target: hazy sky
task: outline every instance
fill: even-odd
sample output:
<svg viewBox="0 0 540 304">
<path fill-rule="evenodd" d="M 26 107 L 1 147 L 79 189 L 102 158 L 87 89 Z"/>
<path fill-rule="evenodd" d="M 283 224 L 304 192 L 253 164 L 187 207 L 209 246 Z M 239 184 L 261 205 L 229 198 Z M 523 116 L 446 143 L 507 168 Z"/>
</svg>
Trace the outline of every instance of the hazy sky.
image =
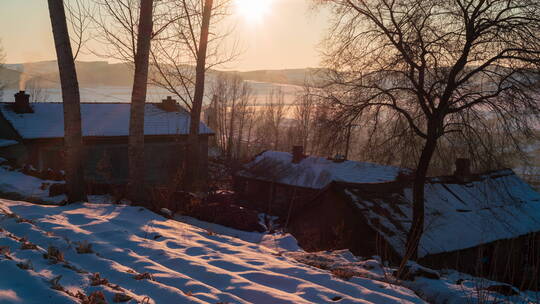
<svg viewBox="0 0 540 304">
<path fill-rule="evenodd" d="M 225 68 L 243 70 L 315 67 L 319 66 L 319 61 L 318 45 L 325 32 L 327 25 L 327 13 L 310 10 L 310 0 L 234 0 L 235 4 L 231 21 L 236 23 L 235 36 L 245 50 L 237 61 L 229 64 Z M 7 63 L 16 63 L 56 59 L 55 55 L 46 0 L 0 0 L 0 38 L 7 56 Z M 81 55 L 79 60 L 106 60 L 87 55 Z"/>
</svg>

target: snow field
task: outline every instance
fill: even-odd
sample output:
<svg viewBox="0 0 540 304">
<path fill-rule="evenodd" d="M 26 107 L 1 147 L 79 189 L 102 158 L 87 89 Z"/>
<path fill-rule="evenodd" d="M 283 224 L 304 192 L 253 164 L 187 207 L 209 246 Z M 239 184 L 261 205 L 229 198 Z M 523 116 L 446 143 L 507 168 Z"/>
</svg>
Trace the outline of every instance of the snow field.
<svg viewBox="0 0 540 304">
<path fill-rule="evenodd" d="M 2 273 L 10 272 L 18 280 L 0 280 L 0 304 L 8 297 L 21 299 L 21 303 L 43 303 L 44 296 L 51 299 L 50 303 L 77 303 L 76 299 L 50 288 L 51 280 L 62 274 L 59 284 L 72 293 L 79 291 L 87 294 L 100 289 L 110 303 L 115 293 L 124 293 L 140 303 L 363 303 L 425 303 L 410 290 L 385 283 L 364 278 L 352 278 L 349 282 L 336 278 L 328 272 L 299 263 L 267 247 L 226 236 L 172 220 L 167 220 L 143 208 L 119 205 L 77 204 L 64 207 L 34 205 L 29 203 L 0 200 L 4 215 L 0 215 L 0 246 L 9 246 L 11 259 L 0 258 Z M 65 262 L 52 264 L 42 256 L 49 246 L 58 247 L 63 254 Z M 96 273 L 108 280 L 110 285 L 91 286 L 90 276 Z M 75 251 L 78 244 L 85 241 L 90 243 L 94 253 L 80 254 Z M 22 250 L 19 239 L 24 237 L 38 246 L 38 250 Z M 15 263 L 31 261 L 34 270 L 19 269 Z M 136 280 L 135 275 L 149 273 L 148 279 Z M 21 221 L 5 214 L 13 213 L 28 221 Z M 30 291 L 27 282 L 34 286 Z"/>
</svg>

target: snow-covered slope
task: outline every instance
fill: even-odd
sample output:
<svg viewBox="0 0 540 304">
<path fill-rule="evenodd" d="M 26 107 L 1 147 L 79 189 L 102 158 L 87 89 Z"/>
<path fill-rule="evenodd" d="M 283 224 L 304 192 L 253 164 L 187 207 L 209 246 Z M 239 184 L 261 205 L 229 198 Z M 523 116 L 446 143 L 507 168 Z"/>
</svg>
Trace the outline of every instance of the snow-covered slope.
<svg viewBox="0 0 540 304">
<path fill-rule="evenodd" d="M 74 295 L 79 291 L 87 295 L 94 291 L 102 291 L 110 304 L 115 294 L 123 294 L 144 303 L 314 303 L 424 303 L 413 292 L 407 289 L 364 278 L 353 278 L 349 281 L 336 278 L 326 271 L 307 266 L 285 256 L 272 248 L 224 235 L 217 231 L 209 231 L 173 220 L 168 220 L 143 208 L 119 205 L 77 204 L 64 207 L 34 205 L 30 203 L 0 200 L 0 274 L 0 303 L 77 303 L 76 299 L 64 292 L 51 289 L 51 280 L 61 275 L 57 284 Z M 42 256 L 50 246 L 54 246 L 63 253 L 64 261 L 53 263 Z M 92 245 L 93 253 L 79 254 L 76 250 L 80 243 L 85 241 Z M 109 281 L 92 287 L 90 277 L 96 273 Z M 22 250 L 22 243 L 37 245 L 36 249 Z M 145 272 L 150 274 L 139 280 L 134 277 Z M 18 267 L 17 262 L 21 267 L 32 266 L 27 271 Z"/>
<path fill-rule="evenodd" d="M 29 175 L 26 175 L 19 170 L 12 169 L 7 165 L 0 165 L 0 193 L 5 194 L 18 194 L 23 197 L 38 199 L 44 201 L 59 203 L 67 198 L 65 195 L 61 195 L 54 197 L 49 197 L 49 186 L 58 182 L 40 179 Z M 0 164 L 5 159 L 0 158 Z"/>
</svg>

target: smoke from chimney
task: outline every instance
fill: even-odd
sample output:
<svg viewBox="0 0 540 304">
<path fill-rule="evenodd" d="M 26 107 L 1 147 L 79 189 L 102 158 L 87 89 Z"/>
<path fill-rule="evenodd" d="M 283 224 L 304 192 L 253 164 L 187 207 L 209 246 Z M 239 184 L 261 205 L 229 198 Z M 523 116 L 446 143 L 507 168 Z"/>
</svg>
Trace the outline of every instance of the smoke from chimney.
<svg viewBox="0 0 540 304">
<path fill-rule="evenodd" d="M 19 91 L 25 91 L 26 89 L 26 83 L 28 79 L 28 75 L 24 72 L 22 72 L 19 77 Z"/>
</svg>

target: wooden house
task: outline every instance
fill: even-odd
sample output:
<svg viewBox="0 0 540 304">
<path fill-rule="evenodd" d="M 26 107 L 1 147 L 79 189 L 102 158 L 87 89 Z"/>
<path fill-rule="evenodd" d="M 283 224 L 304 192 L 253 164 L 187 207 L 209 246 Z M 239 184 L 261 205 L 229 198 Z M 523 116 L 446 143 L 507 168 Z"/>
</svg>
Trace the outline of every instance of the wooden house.
<svg viewBox="0 0 540 304">
<path fill-rule="evenodd" d="M 290 153 L 267 151 L 258 156 L 239 173 L 238 189 L 240 196 L 249 204 L 263 208 L 274 203 L 273 209 L 278 211 L 286 230 L 295 236 L 303 249 L 310 251 L 348 249 L 357 255 L 367 257 L 376 255 L 398 264 L 404 254 L 406 241 L 412 218 L 412 182 L 410 170 L 367 163 L 347 161 L 338 162 L 318 157 L 303 157 L 297 162 L 292 161 L 295 157 Z M 425 186 L 425 226 L 419 248 L 419 262 L 430 267 L 455 269 L 468 273 L 510 283 L 522 288 L 539 289 L 540 267 L 540 194 L 511 170 L 507 169 L 480 174 L 471 174 L 466 161 L 460 160 L 456 164 L 456 174 L 449 176 L 427 178 Z"/>
<path fill-rule="evenodd" d="M 408 170 L 390 166 L 386 166 L 365 162 L 337 160 L 313 156 L 304 156 L 302 147 L 295 147 L 292 153 L 273 151 L 266 151 L 258 155 L 235 175 L 235 189 L 241 200 L 245 201 L 250 207 L 258 209 L 263 212 L 282 217 L 286 217 L 298 210 L 302 210 L 303 206 L 308 203 L 322 192 L 334 181 L 357 183 L 383 182 L 395 180 L 401 172 L 408 172 Z"/>
<path fill-rule="evenodd" d="M 5 143 L 0 149 L 0 157 L 25 165 L 30 165 L 40 171 L 50 170 L 57 171 L 63 170 L 64 131 L 63 114 L 63 105 L 59 103 L 30 103 L 28 94 L 22 91 L 15 95 L 15 102 L 0 103 L 0 138 Z M 89 182 L 119 184 L 126 183 L 128 174 L 128 144 L 130 109 L 130 103 L 81 103 L 81 111 L 84 151 L 85 176 Z M 173 99 L 169 98 L 160 103 L 146 103 L 145 108 L 145 121 L 144 125 L 145 141 L 145 162 L 146 182 L 153 184 L 166 184 L 177 174 L 182 162 L 188 135 L 190 118 L 189 113 L 180 106 Z M 201 155 L 208 156 L 208 138 L 215 133 L 201 122 L 199 140 Z M 207 171 L 207 157 L 203 157 L 201 164 L 203 172 Z"/>
<path fill-rule="evenodd" d="M 501 170 L 484 174 L 470 175 L 466 178 L 452 176 L 431 178 L 426 181 L 425 198 L 425 225 L 419 248 L 419 262 L 430 267 L 455 269 L 468 273 L 510 283 L 523 288 L 539 290 L 540 264 L 540 194 L 510 170 Z M 398 262 L 404 254 L 406 241 L 412 218 L 412 183 L 404 180 L 383 183 L 367 184 L 334 183 L 309 203 L 307 207 L 291 216 L 287 229 L 297 238 L 301 246 L 308 250 L 338 249 L 347 248 L 361 256 L 379 255 L 387 260 Z"/>
</svg>

